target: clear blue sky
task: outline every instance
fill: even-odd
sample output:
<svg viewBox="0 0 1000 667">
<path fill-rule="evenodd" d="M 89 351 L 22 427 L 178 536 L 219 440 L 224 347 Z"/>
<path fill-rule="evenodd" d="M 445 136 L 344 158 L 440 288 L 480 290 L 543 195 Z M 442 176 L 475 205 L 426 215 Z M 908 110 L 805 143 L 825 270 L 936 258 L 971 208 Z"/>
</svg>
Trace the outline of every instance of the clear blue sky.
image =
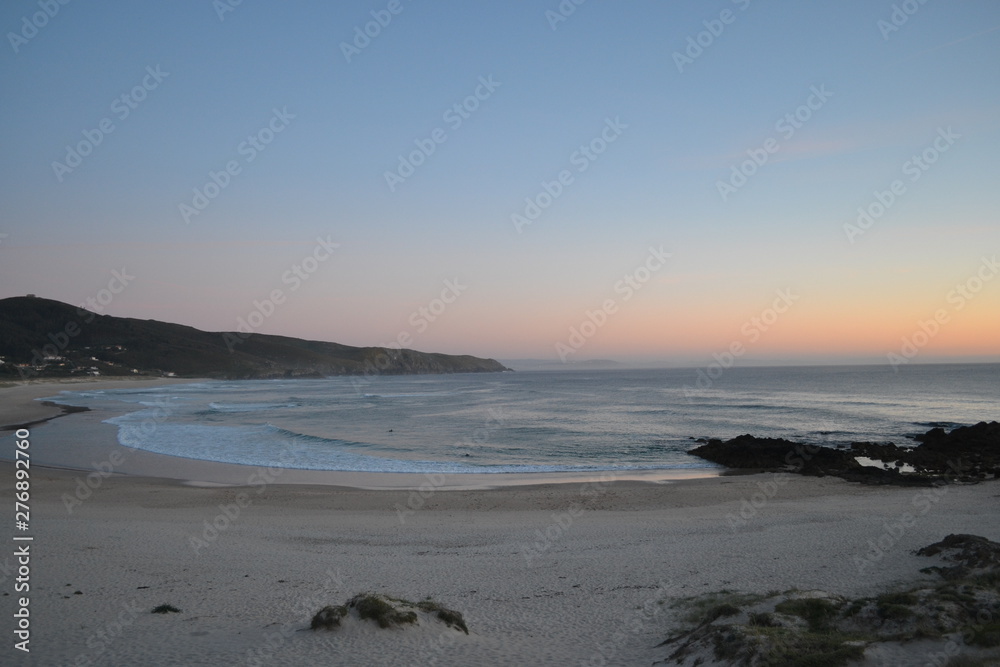
<svg viewBox="0 0 1000 667">
<path fill-rule="evenodd" d="M 991 0 L 895 3 L 917 10 L 893 26 L 893 2 L 585 2 L 563 21 L 552 20 L 559 2 L 243 2 L 220 15 L 221 2 L 70 2 L 45 18 L 45 2 L 17 0 L 0 9 L 3 152 L 0 164 L 0 298 L 31 293 L 78 304 L 98 297 L 121 268 L 133 279 L 101 309 L 110 314 L 181 322 L 209 330 L 232 330 L 277 289 L 283 298 L 254 330 L 362 345 L 406 339 L 410 348 L 498 357 L 556 357 L 559 343 L 571 347 L 570 359 L 603 357 L 700 362 L 738 341 L 747 344 L 747 359 L 883 359 L 941 308 L 948 320 L 920 349 L 920 361 L 957 357 L 1000 360 L 1000 284 L 980 264 L 1000 250 L 1000 187 L 1000 5 Z M 551 205 L 518 231 L 511 220 L 565 170 L 569 179 Z M 385 174 L 436 132 L 443 140 L 404 181 L 388 186 Z M 799 297 L 756 341 L 744 327 L 771 307 L 782 288 Z M 231 161 L 238 171 L 197 216 L 181 211 Z M 846 228 L 898 179 L 903 193 L 865 230 Z M 764 150 L 768 161 L 724 198 L 719 190 L 732 168 Z M 96 136 L 103 120 L 115 128 L 68 172 L 67 149 Z M 392 19 L 347 59 L 345 48 L 374 17 Z M 948 295 L 979 272 L 984 284 L 959 307 Z M 946 130 L 933 165 L 906 168 Z M 679 69 L 677 59 L 699 35 L 705 47 Z M 791 136 L 778 122 L 809 102 Z M 280 129 L 262 151 L 242 142 L 273 129 Z M 597 319 L 579 347 L 571 343 L 572 329 Z M 606 151 L 592 160 L 575 151 L 593 141 Z M 671 254 L 661 266 L 649 267 L 650 246 Z M 648 278 L 638 289 L 615 288 L 624 277 Z M 328 259 L 317 238 L 340 244 Z M 479 92 L 461 118 L 452 108 Z M 610 300 L 613 312 L 587 319 Z"/>
</svg>

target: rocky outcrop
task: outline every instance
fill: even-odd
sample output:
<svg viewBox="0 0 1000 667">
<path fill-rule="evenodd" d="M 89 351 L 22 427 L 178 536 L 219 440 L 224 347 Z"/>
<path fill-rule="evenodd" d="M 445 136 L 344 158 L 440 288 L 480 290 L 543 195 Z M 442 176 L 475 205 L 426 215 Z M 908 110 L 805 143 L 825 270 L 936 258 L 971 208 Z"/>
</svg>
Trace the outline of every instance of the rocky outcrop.
<svg viewBox="0 0 1000 667">
<path fill-rule="evenodd" d="M 956 428 L 949 433 L 939 426 L 913 438 L 921 444 L 914 447 L 903 447 L 890 443 L 852 443 L 851 455 L 863 456 L 898 466 L 911 466 L 916 474 L 965 481 L 975 481 L 997 478 L 1000 473 L 1000 423 L 994 421 Z"/>
<path fill-rule="evenodd" d="M 921 445 L 906 451 L 900 460 L 922 470 L 933 472 L 945 472 L 950 464 L 962 467 L 966 474 L 970 474 L 995 477 L 1000 471 L 1000 422 L 981 422 L 972 426 L 959 427 L 947 433 L 941 428 L 935 428 L 915 438 Z"/>
<path fill-rule="evenodd" d="M 804 475 L 821 477 L 829 475 L 863 483 L 926 486 L 931 484 L 931 480 L 923 476 L 911 477 L 901 475 L 897 470 L 861 466 L 851 451 L 798 443 L 780 438 L 758 438 L 751 435 L 743 435 L 727 441 L 711 439 L 689 453 L 730 468 L 761 472 L 792 472 Z"/>
<path fill-rule="evenodd" d="M 849 449 L 836 449 L 800 443 L 778 438 L 760 438 L 749 435 L 742 435 L 727 441 L 717 439 L 701 440 L 703 444 L 689 453 L 730 468 L 761 471 L 785 471 L 814 476 L 831 475 L 862 483 L 924 486 L 945 481 L 975 482 L 1000 476 L 1000 422 L 981 422 L 973 426 L 956 428 L 949 433 L 938 427 L 914 438 L 922 444 L 915 447 L 903 447 L 890 443 L 852 443 Z M 860 465 L 856 457 L 864 457 L 883 463 L 883 467 Z M 914 472 L 902 472 L 903 466 L 911 466 Z"/>
<path fill-rule="evenodd" d="M 755 469 L 771 471 L 782 470 L 793 470 L 800 473 L 816 475 L 831 474 L 849 467 L 860 467 L 854 459 L 842 451 L 799 443 L 780 438 L 761 438 L 747 434 L 725 441 L 713 439 L 705 441 L 703 445 L 694 449 L 689 453 L 732 468 L 743 469 Z"/>
</svg>

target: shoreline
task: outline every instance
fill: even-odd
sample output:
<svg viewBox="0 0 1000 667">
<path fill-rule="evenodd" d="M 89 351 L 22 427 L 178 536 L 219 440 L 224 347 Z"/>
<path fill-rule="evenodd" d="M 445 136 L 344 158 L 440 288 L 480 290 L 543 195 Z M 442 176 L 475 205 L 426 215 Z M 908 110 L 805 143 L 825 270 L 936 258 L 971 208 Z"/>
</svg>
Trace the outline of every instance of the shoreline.
<svg viewBox="0 0 1000 667">
<path fill-rule="evenodd" d="M 204 382 L 204 379 L 155 378 L 123 376 L 103 378 L 70 378 L 62 379 L 50 378 L 0 383 L 0 425 L 0 434 L 19 428 L 24 428 L 26 424 L 39 425 L 60 417 L 77 412 L 89 411 L 89 408 L 82 408 L 75 406 L 64 406 L 48 401 L 35 400 L 64 391 L 73 391 L 67 387 L 79 386 L 81 392 L 90 389 L 109 389 L 133 387 L 140 383 L 150 386 L 163 386 L 173 384 Z"/>
<path fill-rule="evenodd" d="M 44 440 L 46 450 L 34 464 L 45 469 L 87 472 L 100 468 L 113 470 L 112 474 L 183 482 L 193 485 L 244 486 L 262 474 L 288 485 L 317 485 L 375 490 L 388 489 L 481 490 L 506 487 L 623 482 L 661 484 L 690 479 L 707 479 L 723 475 L 722 467 L 644 469 L 636 470 L 545 473 L 387 473 L 286 468 L 275 468 L 166 455 L 127 447 L 117 441 L 117 426 L 100 423 L 105 413 L 36 400 L 62 391 L 130 388 L 140 383 L 148 387 L 205 382 L 209 379 L 151 378 L 93 378 L 68 380 L 35 380 L 0 389 L 0 423 L 28 416 L 29 420 L 0 431 L 0 439 L 20 428 L 56 426 L 54 419 L 74 413 L 73 435 L 49 432 Z M 0 452 L 0 460 L 9 461 L 6 452 Z"/>
<path fill-rule="evenodd" d="M 60 410 L 58 414 L 21 423 L 14 424 L 0 425 L 0 432 L 9 431 L 16 431 L 22 429 L 27 429 L 50 421 L 71 414 L 90 411 L 90 408 L 80 406 L 60 405 L 50 401 L 38 401 L 41 406 L 49 407 Z"/>
</svg>

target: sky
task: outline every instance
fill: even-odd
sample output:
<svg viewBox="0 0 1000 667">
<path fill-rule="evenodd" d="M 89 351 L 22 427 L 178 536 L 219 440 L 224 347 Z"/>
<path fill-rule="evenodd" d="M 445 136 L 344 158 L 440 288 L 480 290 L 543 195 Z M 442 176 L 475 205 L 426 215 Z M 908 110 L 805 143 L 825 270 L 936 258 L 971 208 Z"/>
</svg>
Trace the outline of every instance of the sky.
<svg viewBox="0 0 1000 667">
<path fill-rule="evenodd" d="M 243 330 L 359 345 L 385 345 L 504 359 L 615 360 L 672 365 L 794 363 L 1000 361 L 1000 186 L 1000 5 L 993 0 L 811 3 L 750 0 L 605 2 L 572 0 L 521 3 L 391 0 L 337 3 L 246 0 L 108 1 L 16 0 L 0 7 L 0 91 L 0 298 L 31 293 L 119 316 L 177 322 L 210 331 Z"/>
</svg>

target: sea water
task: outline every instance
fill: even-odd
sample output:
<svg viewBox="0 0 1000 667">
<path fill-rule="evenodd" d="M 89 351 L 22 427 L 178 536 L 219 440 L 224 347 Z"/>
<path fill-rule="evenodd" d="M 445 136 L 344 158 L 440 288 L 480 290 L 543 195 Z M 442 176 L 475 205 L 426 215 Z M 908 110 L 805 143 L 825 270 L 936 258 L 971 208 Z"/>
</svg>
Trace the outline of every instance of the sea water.
<svg viewBox="0 0 1000 667">
<path fill-rule="evenodd" d="M 708 384 L 691 369 L 520 372 L 490 374 L 342 377 L 315 379 L 205 382 L 133 389 L 68 391 L 44 400 L 113 411 L 120 444 L 160 454 L 220 462 L 317 470 L 417 473 L 534 473 L 665 470 L 714 471 L 717 467 L 688 453 L 702 437 L 730 438 L 745 433 L 831 446 L 863 440 L 915 445 L 911 437 L 937 425 L 947 428 L 1000 418 L 1000 364 L 952 365 L 901 366 L 897 372 L 887 366 L 731 368 Z"/>
</svg>

